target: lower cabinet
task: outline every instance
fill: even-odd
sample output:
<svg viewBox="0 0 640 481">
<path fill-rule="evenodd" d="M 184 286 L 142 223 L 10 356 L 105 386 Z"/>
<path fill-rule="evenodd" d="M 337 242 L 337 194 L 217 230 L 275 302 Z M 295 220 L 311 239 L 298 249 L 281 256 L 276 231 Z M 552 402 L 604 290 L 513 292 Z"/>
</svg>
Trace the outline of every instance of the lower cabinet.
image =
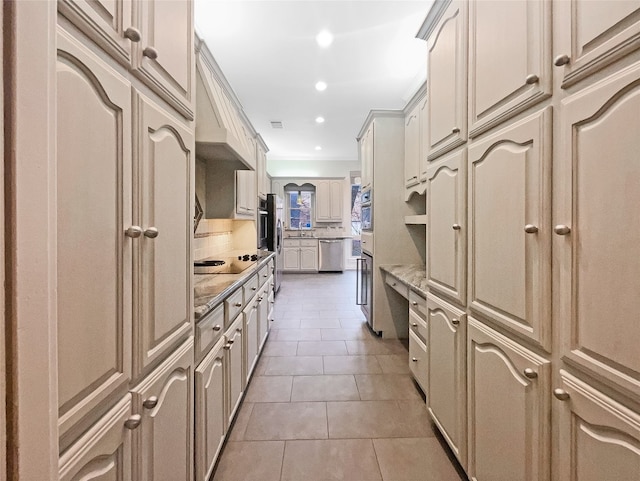
<svg viewBox="0 0 640 481">
<path fill-rule="evenodd" d="M 551 375 L 550 362 L 532 352 L 473 318 L 468 318 L 468 359 L 467 363 L 468 385 L 468 457 L 467 472 L 471 480 L 486 481 L 544 481 L 550 479 L 550 398 Z"/>
<path fill-rule="evenodd" d="M 131 462 L 131 441 L 133 429 L 139 429 L 140 421 L 140 416 L 132 416 L 131 403 L 131 394 L 128 394 L 120 401 L 59 457 L 59 480 L 63 481 L 100 479 L 118 481 L 132 481 Z"/>
<path fill-rule="evenodd" d="M 427 393 L 428 381 L 428 366 L 427 347 L 411 329 L 409 332 L 409 368 L 414 378 L 425 394 Z"/>
<path fill-rule="evenodd" d="M 270 277 L 264 285 L 259 295 L 258 312 L 258 351 L 260 351 L 266 341 L 270 326 L 270 314 L 272 315 L 273 304 L 272 281 L 273 277 Z"/>
<path fill-rule="evenodd" d="M 207 481 L 212 473 L 216 460 L 222 446 L 227 431 L 228 421 L 225 411 L 225 368 L 227 364 L 224 347 L 226 342 L 223 337 L 212 349 L 195 371 L 195 481 Z"/>
<path fill-rule="evenodd" d="M 260 301 L 260 293 L 253 300 L 248 303 L 243 312 L 244 351 L 245 352 L 244 363 L 244 387 L 248 384 L 250 378 L 257 361 L 258 351 L 258 333 L 259 329 L 258 320 L 258 312 Z"/>
<path fill-rule="evenodd" d="M 558 431 L 557 436 L 559 443 L 555 479 L 566 481 L 602 481 L 635 480 L 640 479 L 640 416 L 582 380 L 563 370 L 560 370 L 560 387 L 554 390 L 554 415 L 557 414 L 557 421 L 553 423 Z"/>
<path fill-rule="evenodd" d="M 243 316 L 238 316 L 227 331 L 226 335 L 227 341 L 223 348 L 228 351 L 227 358 L 227 406 L 226 413 L 229 424 L 230 424 L 239 405 L 245 386 L 243 371 Z"/>
<path fill-rule="evenodd" d="M 317 239 L 284 239 L 283 248 L 284 261 L 283 266 L 285 271 L 318 271 L 318 243 Z"/>
<path fill-rule="evenodd" d="M 300 270 L 307 271 L 318 271 L 318 246 L 314 247 L 300 247 Z"/>
<path fill-rule="evenodd" d="M 466 365 L 465 361 L 466 339 L 466 313 L 432 295 L 427 296 L 427 320 L 429 345 L 427 353 L 428 373 L 428 411 L 462 466 L 466 467 Z"/>
<path fill-rule="evenodd" d="M 193 337 L 183 344 L 143 381 L 132 390 L 134 412 L 141 415 L 141 425 L 134 431 L 133 446 L 134 457 L 133 462 L 133 479 L 137 481 L 182 480 L 189 481 L 193 480 Z"/>
</svg>

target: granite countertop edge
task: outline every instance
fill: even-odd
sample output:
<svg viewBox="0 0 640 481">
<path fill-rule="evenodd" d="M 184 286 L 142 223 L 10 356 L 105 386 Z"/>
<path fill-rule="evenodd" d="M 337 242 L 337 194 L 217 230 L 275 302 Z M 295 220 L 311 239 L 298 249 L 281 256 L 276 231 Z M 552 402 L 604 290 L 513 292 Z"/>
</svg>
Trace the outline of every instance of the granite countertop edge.
<svg viewBox="0 0 640 481">
<path fill-rule="evenodd" d="M 381 265 L 380 269 L 384 272 L 392 276 L 426 299 L 427 293 L 426 270 L 425 265 L 417 264 L 394 264 L 392 265 Z"/>
<path fill-rule="evenodd" d="M 256 261 L 255 265 L 238 274 L 194 274 L 194 320 L 197 322 L 208 314 L 224 301 L 227 297 L 243 285 L 255 274 L 270 260 L 275 257 L 275 252 L 269 252 L 269 254 Z M 207 290 L 207 286 L 213 292 L 210 294 L 197 295 L 199 289 Z M 218 292 L 217 284 L 225 284 L 230 282 Z M 203 298 L 207 301 L 202 302 Z"/>
</svg>

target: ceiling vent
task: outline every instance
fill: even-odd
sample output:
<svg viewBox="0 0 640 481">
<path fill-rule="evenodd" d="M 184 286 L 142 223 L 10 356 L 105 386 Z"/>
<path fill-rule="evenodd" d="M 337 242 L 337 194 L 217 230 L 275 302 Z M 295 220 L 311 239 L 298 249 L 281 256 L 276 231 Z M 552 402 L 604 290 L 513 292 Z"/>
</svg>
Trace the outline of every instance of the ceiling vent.
<svg viewBox="0 0 640 481">
<path fill-rule="evenodd" d="M 275 129 L 283 129 L 283 125 L 282 121 L 270 121 L 271 127 Z"/>
</svg>

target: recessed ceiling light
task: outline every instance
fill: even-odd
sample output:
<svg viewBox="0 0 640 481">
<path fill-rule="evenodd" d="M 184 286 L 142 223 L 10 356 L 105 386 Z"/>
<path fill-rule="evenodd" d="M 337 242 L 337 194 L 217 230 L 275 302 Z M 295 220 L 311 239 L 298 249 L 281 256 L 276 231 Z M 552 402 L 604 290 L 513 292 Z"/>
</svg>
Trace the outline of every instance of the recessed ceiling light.
<svg viewBox="0 0 640 481">
<path fill-rule="evenodd" d="M 326 82 L 322 81 L 320 81 L 315 84 L 315 86 L 316 90 L 321 91 L 322 91 L 326 90 L 327 86 Z"/>
<path fill-rule="evenodd" d="M 315 150 L 318 151 L 322 150 L 321 146 L 317 146 L 316 145 Z"/>
<path fill-rule="evenodd" d="M 325 121 L 324 117 L 320 116 L 316 117 L 315 121 L 320 124 L 325 122 Z"/>
<path fill-rule="evenodd" d="M 333 41 L 333 36 L 330 32 L 326 30 L 322 30 L 316 37 L 316 41 L 320 47 L 326 48 L 326 47 L 330 46 Z"/>
</svg>

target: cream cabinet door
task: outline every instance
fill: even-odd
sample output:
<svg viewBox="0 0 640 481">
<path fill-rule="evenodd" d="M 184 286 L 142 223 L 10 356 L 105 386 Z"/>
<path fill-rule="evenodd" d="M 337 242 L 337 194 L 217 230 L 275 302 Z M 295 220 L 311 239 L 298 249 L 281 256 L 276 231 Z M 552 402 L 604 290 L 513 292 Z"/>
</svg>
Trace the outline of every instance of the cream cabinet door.
<svg viewBox="0 0 640 481">
<path fill-rule="evenodd" d="M 331 201 L 330 206 L 330 220 L 337 222 L 341 222 L 343 217 L 343 207 L 344 185 L 344 180 L 331 180 L 330 183 L 330 197 Z"/>
<path fill-rule="evenodd" d="M 558 19 L 558 35 L 554 42 L 557 47 L 554 52 L 554 64 L 560 68 L 563 78 L 562 87 L 565 88 L 594 73 L 640 47 L 638 40 L 640 33 L 640 5 L 637 0 L 594 1 L 589 0 L 574 0 L 570 2 L 566 1 L 553 2 L 554 18 Z"/>
<path fill-rule="evenodd" d="M 466 157 L 467 151 L 463 149 L 449 155 L 436 165 L 430 167 L 427 174 L 426 200 L 427 206 L 427 282 L 430 288 L 450 297 L 461 304 L 466 303 Z"/>
<path fill-rule="evenodd" d="M 419 184 L 420 152 L 420 103 L 418 103 L 405 115 L 404 136 L 404 168 L 405 188 L 409 191 L 404 195 L 407 199 L 409 193 L 414 191 L 410 188 Z"/>
<path fill-rule="evenodd" d="M 58 11 L 71 21 L 94 41 L 103 48 L 112 56 L 125 64 L 130 65 L 132 48 L 140 39 L 140 31 L 134 27 L 132 19 L 133 7 L 138 4 L 129 0 L 58 0 Z"/>
<path fill-rule="evenodd" d="M 469 3 L 469 41 L 471 46 L 469 53 L 469 123 L 470 135 L 474 137 L 551 95 L 551 2 L 534 0 L 501 1 L 497 0 L 474 0 Z"/>
<path fill-rule="evenodd" d="M 467 138 L 467 60 L 468 13 L 466 1 L 454 0 L 447 8 L 427 41 L 428 46 L 427 76 L 428 80 L 428 139 L 428 158 L 431 160 L 465 142 Z"/>
<path fill-rule="evenodd" d="M 68 445 L 65 433 L 107 399 L 115 400 L 126 392 L 131 375 L 132 269 L 132 248 L 142 242 L 140 229 L 132 227 L 131 158 L 131 86 L 91 52 L 63 31 L 59 29 L 56 86 L 58 126 L 56 133 L 55 214 L 51 221 L 56 225 L 56 283 L 59 432 L 62 438 L 61 449 Z M 86 424 L 79 427 L 78 434 L 87 428 Z"/>
<path fill-rule="evenodd" d="M 138 75 L 189 120 L 193 120 L 193 91 L 194 81 L 193 77 L 195 68 L 194 59 L 194 43 L 193 2 L 181 0 L 146 0 L 141 2 L 140 23 L 141 39 L 138 45 L 138 52 L 135 66 Z"/>
<path fill-rule="evenodd" d="M 284 191 L 284 187 L 283 183 L 279 180 L 272 179 L 271 182 L 271 192 L 277 195 L 278 196 L 286 203 Z"/>
<path fill-rule="evenodd" d="M 327 221 L 331 220 L 331 194 L 330 181 L 326 180 L 316 181 L 316 194 L 315 198 L 316 214 L 316 221 Z"/>
<path fill-rule="evenodd" d="M 233 420 L 234 416 L 239 405 L 245 386 L 243 374 L 243 359 L 244 355 L 243 338 L 243 320 L 241 315 L 237 319 L 226 333 L 227 343 L 224 347 L 227 352 L 227 386 L 228 390 L 227 401 L 227 417 L 230 424 Z"/>
<path fill-rule="evenodd" d="M 559 445 L 555 468 L 555 479 L 566 481 L 603 481 L 636 480 L 640 474 L 640 415 L 615 401 L 564 370 L 560 370 L 561 385 L 553 393 L 557 396 L 554 400 L 558 415 L 554 425 L 558 430 Z"/>
<path fill-rule="evenodd" d="M 528 339 L 547 350 L 551 349 L 551 136 L 551 108 L 549 107 L 469 146 L 468 158 L 469 220 L 468 304 L 471 309 Z"/>
<path fill-rule="evenodd" d="M 89 430 L 59 457 L 59 481 L 100 481 L 104 480 L 115 481 L 132 481 L 131 458 L 131 429 L 140 429 L 139 417 L 131 415 L 131 394 L 126 394 L 124 398 L 99 419 Z"/>
<path fill-rule="evenodd" d="M 255 215 L 256 207 L 256 174 L 254 171 L 244 170 L 238 170 L 236 173 L 236 213 L 245 216 L 251 216 Z"/>
<path fill-rule="evenodd" d="M 428 130 L 429 126 L 428 119 L 428 98 L 426 95 L 425 98 L 420 101 L 419 108 L 419 142 L 420 146 L 419 151 L 419 162 L 420 182 L 423 183 L 426 181 L 428 164 L 430 163 L 428 160 Z M 424 185 L 421 185 L 420 192 L 424 191 Z"/>
<path fill-rule="evenodd" d="M 284 247 L 283 252 L 284 259 L 283 266 L 284 270 L 300 270 L 300 247 Z"/>
<path fill-rule="evenodd" d="M 561 155 L 553 167 L 557 182 L 554 218 L 554 262 L 558 305 L 555 322 L 562 336 L 561 354 L 564 359 L 599 376 L 603 381 L 621 388 L 636 398 L 640 398 L 640 331 L 637 320 L 635 300 L 640 297 L 640 220 L 637 209 L 640 204 L 640 135 L 640 63 L 630 67 L 563 101 L 560 113 L 563 143 Z"/>
<path fill-rule="evenodd" d="M 193 209 L 191 188 L 193 167 L 193 136 L 177 120 L 142 96 L 138 95 L 137 106 L 140 113 L 138 136 L 138 199 L 140 203 L 134 215 L 144 232 L 139 241 L 140 248 L 135 265 L 137 276 L 137 295 L 139 300 L 134 326 L 134 344 L 136 348 L 134 359 L 134 368 L 137 375 L 145 371 L 192 332 L 192 317 L 191 240 Z"/>
<path fill-rule="evenodd" d="M 193 480 L 193 388 L 193 340 L 190 339 L 182 345 L 140 384 L 132 390 L 134 411 L 142 416 L 142 421 L 134 436 L 134 479 L 142 481 L 184 480 L 189 481 Z"/>
<path fill-rule="evenodd" d="M 375 121 L 370 124 L 360 141 L 361 156 L 361 188 L 363 191 L 372 187 L 373 180 L 374 158 L 374 129 Z"/>
<path fill-rule="evenodd" d="M 300 247 L 300 270 L 311 270 L 318 271 L 318 247 Z"/>
<path fill-rule="evenodd" d="M 225 377 L 226 356 L 223 347 L 227 340 L 222 338 L 211 350 L 195 371 L 195 481 L 207 481 L 210 477 L 215 463 L 223 443 L 227 429 L 227 420 L 225 412 L 225 396 L 226 392 Z"/>
<path fill-rule="evenodd" d="M 269 327 L 270 320 L 272 317 L 272 303 L 273 299 L 272 290 L 272 276 L 265 284 L 259 298 L 258 305 L 258 320 L 259 324 L 258 335 L 258 352 L 261 352 L 263 346 L 266 341 L 270 326 Z"/>
<path fill-rule="evenodd" d="M 248 304 L 243 311 L 244 341 L 245 342 L 244 351 L 245 355 L 244 360 L 244 370 L 245 386 L 247 386 L 256 363 L 258 355 L 259 342 L 258 307 L 259 309 L 258 297 Z"/>
<path fill-rule="evenodd" d="M 526 349 L 519 344 L 491 329 L 473 318 L 468 318 L 467 367 L 468 391 L 468 459 L 467 472 L 471 480 L 485 481 L 544 481 L 550 479 L 550 452 L 551 436 L 549 423 L 550 415 L 551 375 L 550 362 Z"/>
<path fill-rule="evenodd" d="M 270 192 L 268 179 L 266 167 L 266 153 L 259 143 L 257 146 L 257 176 L 258 196 L 263 199 L 266 199 L 267 194 Z"/>
<path fill-rule="evenodd" d="M 442 300 L 432 295 L 427 296 L 427 306 L 428 344 L 427 349 L 428 381 L 427 397 L 428 411 L 462 466 L 466 466 L 466 354 L 466 314 Z"/>
</svg>

